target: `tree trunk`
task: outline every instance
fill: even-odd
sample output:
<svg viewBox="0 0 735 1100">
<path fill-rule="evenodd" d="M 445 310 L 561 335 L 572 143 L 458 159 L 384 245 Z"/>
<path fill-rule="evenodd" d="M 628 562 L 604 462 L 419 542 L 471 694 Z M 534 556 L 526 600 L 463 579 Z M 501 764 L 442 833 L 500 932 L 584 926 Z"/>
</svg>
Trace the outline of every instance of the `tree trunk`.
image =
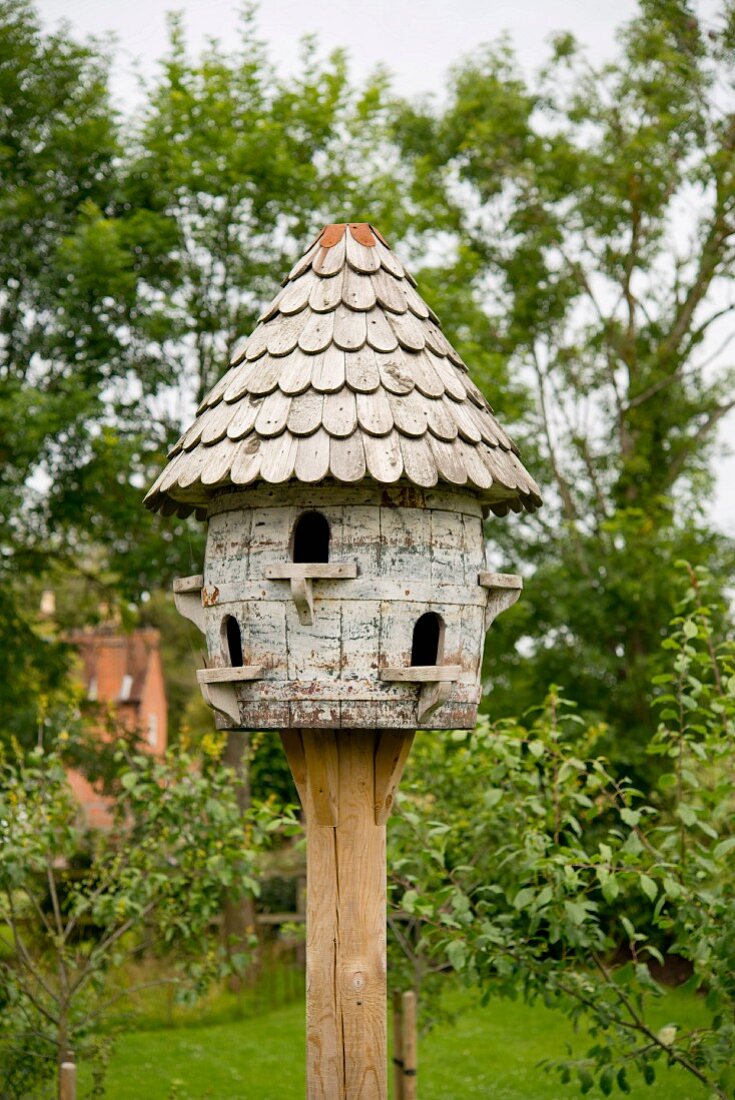
<svg viewBox="0 0 735 1100">
<path fill-rule="evenodd" d="M 59 1014 L 57 1041 L 57 1084 L 59 1100 L 75 1100 L 75 1092 L 70 1092 L 70 1072 L 67 1067 L 74 1062 L 73 1052 L 69 1049 L 69 1039 L 68 1022 L 64 1009 Z M 75 1070 L 73 1076 L 75 1081 Z"/>
</svg>

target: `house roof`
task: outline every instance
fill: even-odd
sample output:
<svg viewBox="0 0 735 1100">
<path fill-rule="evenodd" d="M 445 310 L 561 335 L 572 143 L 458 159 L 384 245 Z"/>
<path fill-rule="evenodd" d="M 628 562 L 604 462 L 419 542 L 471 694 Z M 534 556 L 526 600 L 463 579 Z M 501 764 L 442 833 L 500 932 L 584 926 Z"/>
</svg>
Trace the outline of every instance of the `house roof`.
<svg viewBox="0 0 735 1100">
<path fill-rule="evenodd" d="M 203 519 L 208 500 L 223 487 L 290 481 L 355 483 L 367 478 L 386 486 L 400 481 L 428 488 L 440 483 L 472 488 L 499 515 L 540 506 L 540 490 L 520 461 L 517 448 L 499 424 L 488 402 L 472 381 L 465 364 L 441 331 L 440 322 L 417 292 L 416 284 L 374 226 L 362 223 L 328 225 L 289 273 L 280 291 L 201 406 L 196 419 L 171 450 L 168 463 L 146 496 L 146 505 L 165 514 L 197 512 Z"/>
</svg>

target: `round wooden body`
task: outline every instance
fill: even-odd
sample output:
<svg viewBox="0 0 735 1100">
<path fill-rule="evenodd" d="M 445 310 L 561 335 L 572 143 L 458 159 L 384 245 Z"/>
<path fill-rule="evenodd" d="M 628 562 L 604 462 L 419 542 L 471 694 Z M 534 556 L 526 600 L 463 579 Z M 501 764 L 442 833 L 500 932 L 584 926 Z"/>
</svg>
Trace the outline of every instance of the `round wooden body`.
<svg viewBox="0 0 735 1100">
<path fill-rule="evenodd" d="M 210 668 L 199 674 L 203 694 L 217 710 L 219 727 L 272 728 L 471 728 L 475 725 L 486 621 L 492 590 L 484 581 L 483 509 L 473 492 L 364 484 L 352 488 L 332 484 L 272 486 L 219 494 L 210 505 L 201 604 Z M 328 523 L 328 554 L 315 546 L 316 563 L 309 563 L 308 544 L 295 550 L 296 531 L 303 516 L 316 513 Z M 432 637 L 417 647 L 417 624 L 426 615 Z"/>
</svg>

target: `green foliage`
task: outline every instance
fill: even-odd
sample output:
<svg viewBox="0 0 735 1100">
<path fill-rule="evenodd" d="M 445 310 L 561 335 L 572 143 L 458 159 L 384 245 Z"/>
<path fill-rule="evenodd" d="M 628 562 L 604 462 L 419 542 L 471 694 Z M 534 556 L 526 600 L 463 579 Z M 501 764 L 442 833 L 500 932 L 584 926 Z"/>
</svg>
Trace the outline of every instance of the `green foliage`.
<svg viewBox="0 0 735 1100">
<path fill-rule="evenodd" d="M 0 574 L 8 604 L 0 620 L 0 651 L 16 653 L 0 708 L 0 737 L 26 737 L 35 726 L 38 694 L 51 691 L 64 674 L 64 652 L 39 638 L 28 587 L 41 574 L 49 586 L 65 587 L 82 575 L 90 589 L 104 589 L 106 603 L 136 601 L 202 561 L 201 525 L 151 516 L 141 506 L 143 490 L 203 394 L 223 371 L 236 340 L 251 330 L 280 273 L 288 269 L 307 236 L 327 221 L 371 216 L 389 231 L 427 222 L 393 151 L 388 85 L 381 73 L 356 87 L 339 51 L 324 59 L 310 40 L 303 43 L 298 77 L 278 75 L 246 9 L 231 47 L 212 43 L 197 59 L 188 54 L 180 20 L 172 18 L 170 47 L 135 116 L 121 120 L 110 105 L 107 82 L 111 59 L 94 45 L 82 46 L 66 30 L 44 35 L 30 0 L 4 0 L 0 6 L 0 90 L 4 107 L 0 138 L 0 221 L 5 242 L 0 301 L 0 457 L 5 475 L 0 490 Z M 73 625 L 81 625 L 88 600 L 83 598 Z"/>
<path fill-rule="evenodd" d="M 420 955 L 426 969 L 450 966 L 490 994 L 537 999 L 587 1023 L 594 1041 L 584 1057 L 561 1063 L 562 1081 L 576 1077 L 585 1093 L 596 1080 L 606 1096 L 614 1084 L 623 1092 L 653 1081 L 660 1064 L 677 1064 L 704 1083 L 719 1098 L 731 1097 L 735 1088 L 735 962 L 732 915 L 735 902 L 733 799 L 730 773 L 735 733 L 735 646 L 714 634 L 708 575 L 690 570 L 688 591 L 664 645 L 670 664 L 657 678 L 658 728 L 647 749 L 665 765 L 656 790 L 647 795 L 612 774 L 597 750 L 603 730 L 585 723 L 555 688 L 526 724 L 508 721 L 419 746 L 393 835 L 395 925 L 401 912 L 414 918 L 412 956 Z M 702 1027 L 654 1026 L 650 1018 L 662 991 L 655 978 L 667 954 L 687 961 L 691 976 L 688 987 L 704 994 L 708 1020 Z"/>
<path fill-rule="evenodd" d="M 154 977 L 145 984 L 174 983 L 181 997 L 201 993 L 210 981 L 247 962 L 246 955 L 229 960 L 213 940 L 212 925 L 220 910 L 225 892 L 231 897 L 257 893 L 257 853 L 281 824 L 270 807 L 260 806 L 243 817 L 238 807 L 232 772 L 218 762 L 219 745 L 210 740 L 207 755 L 196 760 L 181 747 L 163 761 L 144 753 L 132 754 L 121 744 L 117 752 L 115 826 L 112 831 L 87 834 L 80 823 L 79 810 L 68 783 L 61 741 L 57 747 L 4 758 L 0 786 L 0 924 L 7 926 L 11 951 L 0 960 L 0 999 L 4 1007 L 3 1061 L 13 1073 L 28 1065 L 29 1043 L 44 1049 L 44 1072 L 52 1075 L 56 1057 L 71 1047 L 79 1059 L 95 1053 L 92 1031 L 113 1005 L 136 992 L 122 981 L 122 965 L 132 956 L 163 956 L 167 964 L 164 978 Z"/>
<path fill-rule="evenodd" d="M 506 42 L 482 49 L 453 70 L 448 101 L 440 108 L 396 101 L 384 72 L 357 86 L 341 52 L 323 58 L 312 39 L 304 42 L 297 76 L 279 76 L 246 8 L 234 41 L 189 54 L 180 20 L 172 19 L 169 48 L 136 113 L 121 120 L 111 109 L 107 86 L 110 58 L 62 31 L 44 35 L 29 0 L 3 0 L 0 43 L 3 119 L 0 135 L 0 218 L 6 243 L 0 307 L 0 456 L 5 474 L 0 492 L 0 575 L 7 598 L 0 626 L 1 652 L 15 654 L 0 712 L 0 735 L 24 736 L 35 727 L 38 695 L 53 693 L 63 677 L 64 652 L 40 637 L 29 604 L 29 586 L 38 576 L 61 588 L 80 575 L 109 602 L 135 603 L 202 561 L 200 525 L 142 512 L 141 493 L 198 400 L 218 375 L 304 239 L 327 220 L 371 218 L 413 254 L 424 291 L 505 421 L 515 424 L 529 465 L 543 483 L 548 507 L 528 524 L 493 522 L 488 530 L 500 568 L 518 564 L 534 574 L 522 602 L 495 626 L 485 672 L 494 714 L 533 704 L 551 682 L 564 681 L 589 720 L 608 723 L 608 757 L 641 778 L 646 764 L 639 749 L 652 720 L 645 693 L 672 608 L 667 572 L 676 558 L 731 569 L 732 550 L 705 519 L 715 429 L 732 404 L 732 374 L 718 350 L 731 307 L 725 289 L 733 261 L 733 123 L 720 89 L 732 60 L 732 12 L 707 29 L 683 0 L 647 3 L 620 33 L 617 58 L 593 67 L 571 35 L 556 36 L 546 68 L 527 81 Z M 683 244 L 679 225 L 685 204 L 692 238 Z"/>
<path fill-rule="evenodd" d="M 547 507 L 522 529 L 495 521 L 487 528 L 499 559 L 534 571 L 522 603 L 495 626 L 497 641 L 485 667 L 495 715 L 534 704 L 549 683 L 562 679 L 586 715 L 609 722 L 608 753 L 623 769 L 643 766 L 637 751 L 652 721 L 645 697 L 672 604 L 665 577 L 678 557 L 731 572 L 732 546 L 713 532 L 703 512 L 711 490 L 713 443 L 718 425 L 735 404 L 727 343 L 733 305 L 727 289 L 735 256 L 733 145 L 735 130 L 728 82 L 732 63 L 732 3 L 722 4 L 717 17 L 706 21 L 685 0 L 646 1 L 619 34 L 617 56 L 595 66 L 570 34 L 558 35 L 544 70 L 527 80 L 506 41 L 480 50 L 454 69 L 447 104 L 405 106 L 396 127 L 405 158 L 444 195 L 447 227 L 455 227 L 456 256 L 444 254 L 441 274 L 430 279 L 433 305 L 453 335 L 456 298 L 463 299 L 455 334 L 486 349 L 467 359 L 492 400 L 497 390 L 501 415 L 520 415 L 517 432 L 524 456 L 543 486 Z"/>
</svg>

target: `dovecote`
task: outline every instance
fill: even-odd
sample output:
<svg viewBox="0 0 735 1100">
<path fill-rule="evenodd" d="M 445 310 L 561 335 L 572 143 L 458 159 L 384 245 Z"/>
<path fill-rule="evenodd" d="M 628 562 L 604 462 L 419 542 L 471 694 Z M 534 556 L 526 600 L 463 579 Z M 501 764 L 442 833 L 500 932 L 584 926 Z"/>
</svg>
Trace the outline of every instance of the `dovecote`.
<svg viewBox="0 0 735 1100">
<path fill-rule="evenodd" d="M 280 291 L 172 451 L 167 465 L 145 499 L 148 506 L 166 514 L 194 512 L 209 523 L 203 575 L 175 582 L 176 605 L 205 633 L 208 660 L 197 679 L 222 728 L 470 728 L 476 720 L 484 637 L 495 615 L 519 598 L 520 579 L 486 572 L 482 516 L 538 508 L 541 496 L 511 441 L 393 251 L 371 225 L 329 225 L 293 268 Z"/>
<path fill-rule="evenodd" d="M 203 572 L 174 582 L 175 604 L 205 635 L 207 659 L 196 678 L 222 729 L 278 729 L 305 813 L 307 836 L 307 1097 L 387 1100 L 385 882 L 386 825 L 416 729 L 472 728 L 476 719 L 485 633 L 497 615 L 520 595 L 520 577 L 486 570 L 483 519 L 539 507 L 540 494 L 513 445 L 395 254 L 372 225 L 328 225 L 289 274 L 280 291 L 174 448 L 145 502 L 165 514 L 195 514 L 209 524 Z"/>
</svg>

